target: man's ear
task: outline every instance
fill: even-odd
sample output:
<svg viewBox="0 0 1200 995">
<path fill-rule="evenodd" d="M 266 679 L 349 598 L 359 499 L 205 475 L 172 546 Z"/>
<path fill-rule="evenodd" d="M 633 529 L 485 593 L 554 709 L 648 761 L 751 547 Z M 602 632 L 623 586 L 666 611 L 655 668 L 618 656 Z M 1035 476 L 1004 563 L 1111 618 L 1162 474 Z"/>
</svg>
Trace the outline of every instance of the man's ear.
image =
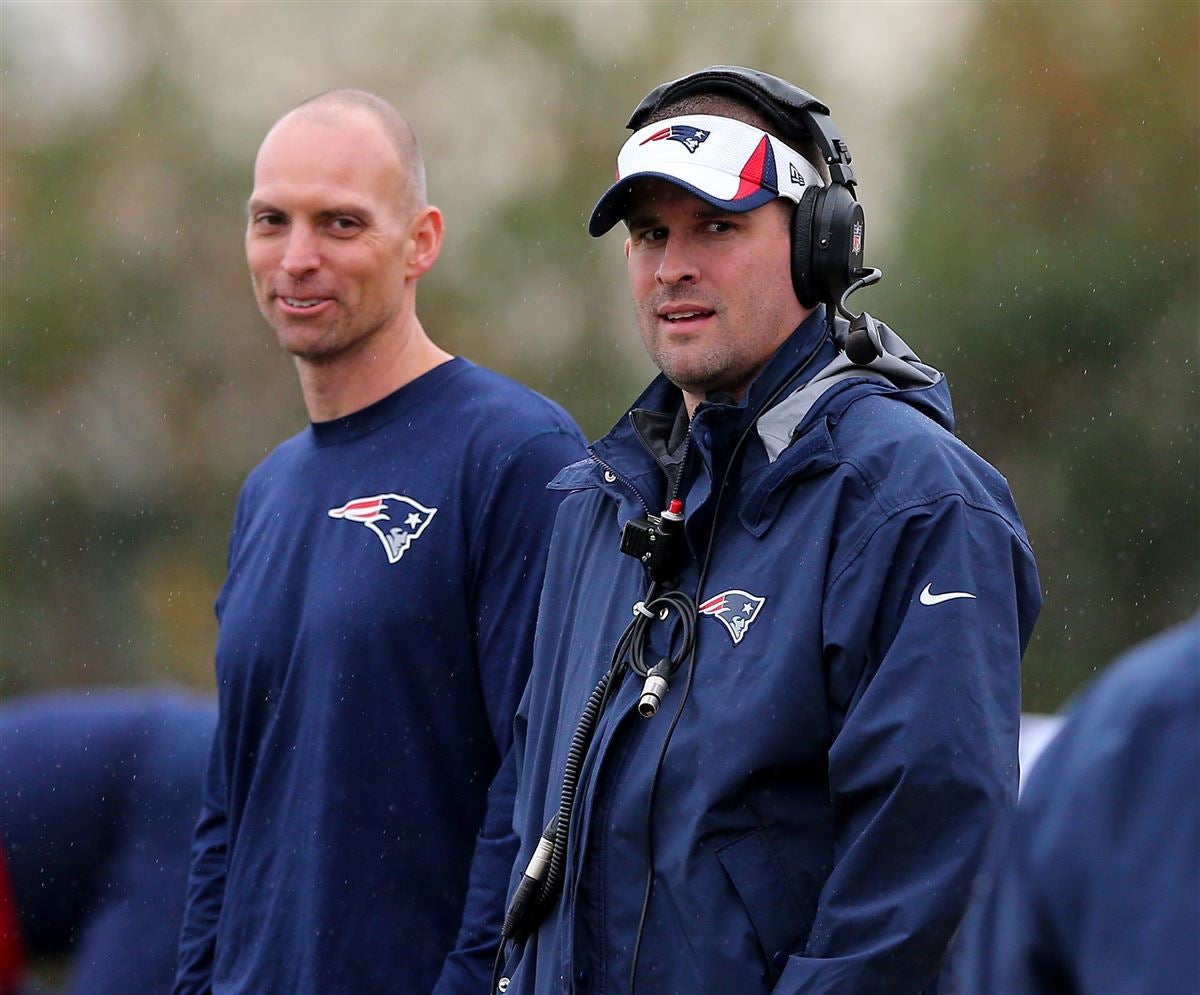
<svg viewBox="0 0 1200 995">
<path fill-rule="evenodd" d="M 406 277 L 417 280 L 431 269 L 439 255 L 444 233 L 444 221 L 442 213 L 437 207 L 427 206 L 418 212 L 410 223 L 406 271 Z"/>
</svg>

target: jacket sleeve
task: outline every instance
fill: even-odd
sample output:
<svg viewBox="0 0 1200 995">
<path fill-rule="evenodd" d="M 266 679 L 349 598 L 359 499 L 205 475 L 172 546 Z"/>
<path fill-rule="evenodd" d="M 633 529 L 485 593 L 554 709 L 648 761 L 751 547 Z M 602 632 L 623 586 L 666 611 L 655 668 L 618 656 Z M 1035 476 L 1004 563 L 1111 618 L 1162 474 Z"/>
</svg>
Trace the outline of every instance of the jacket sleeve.
<svg viewBox="0 0 1200 995">
<path fill-rule="evenodd" d="M 550 431 L 537 435 L 501 463 L 475 534 L 482 536 L 475 571 L 473 610 L 480 683 L 500 764 L 489 791 L 483 825 L 476 841 L 460 932 L 434 989 L 435 995 L 470 995 L 488 991 L 504 908 L 505 894 L 518 843 L 512 822 L 516 775 L 512 749 L 514 716 L 525 685 L 531 660 L 535 621 L 550 536 L 562 492 L 546 490 L 546 485 L 562 467 L 579 459 L 585 452 L 581 437 L 566 431 Z"/>
<path fill-rule="evenodd" d="M 1015 801 L 1020 700 L 1020 661 L 1041 601 L 1032 555 L 1023 537 L 1000 515 L 951 495 L 894 512 L 861 541 L 844 566 L 833 565 L 821 614 L 832 728 L 828 767 L 833 826 L 832 870 L 823 886 L 805 950 L 790 957 L 776 986 L 777 995 L 857 991 L 920 992 L 934 979 L 961 918 L 993 828 Z"/>
<path fill-rule="evenodd" d="M 204 784 L 200 815 L 194 833 L 185 912 L 181 932 L 178 964 L 172 995 L 206 995 L 211 992 L 217 927 L 223 901 L 226 877 L 228 836 L 226 814 L 225 767 L 222 747 L 222 730 L 219 722 L 214 738 Z"/>
</svg>

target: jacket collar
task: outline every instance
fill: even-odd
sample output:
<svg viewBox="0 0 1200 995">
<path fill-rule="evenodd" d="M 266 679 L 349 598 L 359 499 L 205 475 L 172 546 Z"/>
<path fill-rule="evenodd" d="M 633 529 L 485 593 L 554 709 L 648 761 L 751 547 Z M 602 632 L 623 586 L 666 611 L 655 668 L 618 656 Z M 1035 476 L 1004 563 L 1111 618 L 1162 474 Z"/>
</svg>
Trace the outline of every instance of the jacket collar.
<svg viewBox="0 0 1200 995">
<path fill-rule="evenodd" d="M 744 428 L 745 421 L 805 363 L 793 386 L 800 386 L 835 357 L 839 350 L 827 335 L 823 307 L 818 307 L 783 343 L 754 380 L 740 401 L 733 403 L 702 402 L 695 413 L 694 422 L 733 424 L 738 431 Z M 612 430 L 589 448 L 593 456 L 619 476 L 630 478 L 643 473 L 648 451 L 635 426 L 655 422 L 670 426 L 682 402 L 682 392 L 660 373 L 648 386 Z"/>
<path fill-rule="evenodd" d="M 572 490 L 599 486 L 620 498 L 637 497 L 619 513 L 622 520 L 645 511 L 657 510 L 665 498 L 665 474 L 652 448 L 647 446 L 638 429 L 644 433 L 648 425 L 671 426 L 682 402 L 682 392 L 662 374 L 656 376 L 612 429 L 589 447 L 590 458 L 565 468 L 549 485 L 555 489 Z M 839 353 L 826 328 L 824 307 L 819 307 L 784 341 L 738 402 L 726 403 L 701 402 L 696 411 L 692 424 L 726 440 L 743 432 L 747 421 L 784 385 L 788 385 L 782 396 L 803 385 Z"/>
</svg>

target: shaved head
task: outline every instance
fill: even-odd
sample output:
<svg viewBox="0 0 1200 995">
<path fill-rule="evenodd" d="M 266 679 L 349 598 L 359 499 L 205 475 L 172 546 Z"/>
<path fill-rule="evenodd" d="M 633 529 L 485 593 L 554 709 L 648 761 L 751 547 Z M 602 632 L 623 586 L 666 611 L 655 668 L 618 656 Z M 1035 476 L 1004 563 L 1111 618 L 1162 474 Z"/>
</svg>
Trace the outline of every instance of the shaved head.
<svg viewBox="0 0 1200 995">
<path fill-rule="evenodd" d="M 348 112 L 362 112 L 371 118 L 379 127 L 397 152 L 404 174 L 405 197 L 411 210 L 423 208 L 427 203 L 426 180 L 423 158 L 411 125 L 391 103 L 367 91 L 349 88 L 342 88 L 323 92 L 300 103 L 276 122 L 276 126 L 287 120 L 301 119 L 335 127 Z"/>
</svg>

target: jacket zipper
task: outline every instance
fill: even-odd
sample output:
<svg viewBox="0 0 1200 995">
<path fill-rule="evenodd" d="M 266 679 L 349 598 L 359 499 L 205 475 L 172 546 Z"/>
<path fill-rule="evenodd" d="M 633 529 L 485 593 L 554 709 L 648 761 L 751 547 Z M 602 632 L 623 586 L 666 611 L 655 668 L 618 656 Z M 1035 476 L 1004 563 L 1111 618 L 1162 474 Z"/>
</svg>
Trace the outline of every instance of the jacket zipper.
<svg viewBox="0 0 1200 995">
<path fill-rule="evenodd" d="M 646 514 L 650 515 L 650 510 L 649 506 L 639 490 L 626 478 L 620 474 L 607 463 L 601 459 L 589 448 L 589 456 L 593 460 L 607 471 L 617 481 L 621 483 L 634 493 Z"/>
</svg>

